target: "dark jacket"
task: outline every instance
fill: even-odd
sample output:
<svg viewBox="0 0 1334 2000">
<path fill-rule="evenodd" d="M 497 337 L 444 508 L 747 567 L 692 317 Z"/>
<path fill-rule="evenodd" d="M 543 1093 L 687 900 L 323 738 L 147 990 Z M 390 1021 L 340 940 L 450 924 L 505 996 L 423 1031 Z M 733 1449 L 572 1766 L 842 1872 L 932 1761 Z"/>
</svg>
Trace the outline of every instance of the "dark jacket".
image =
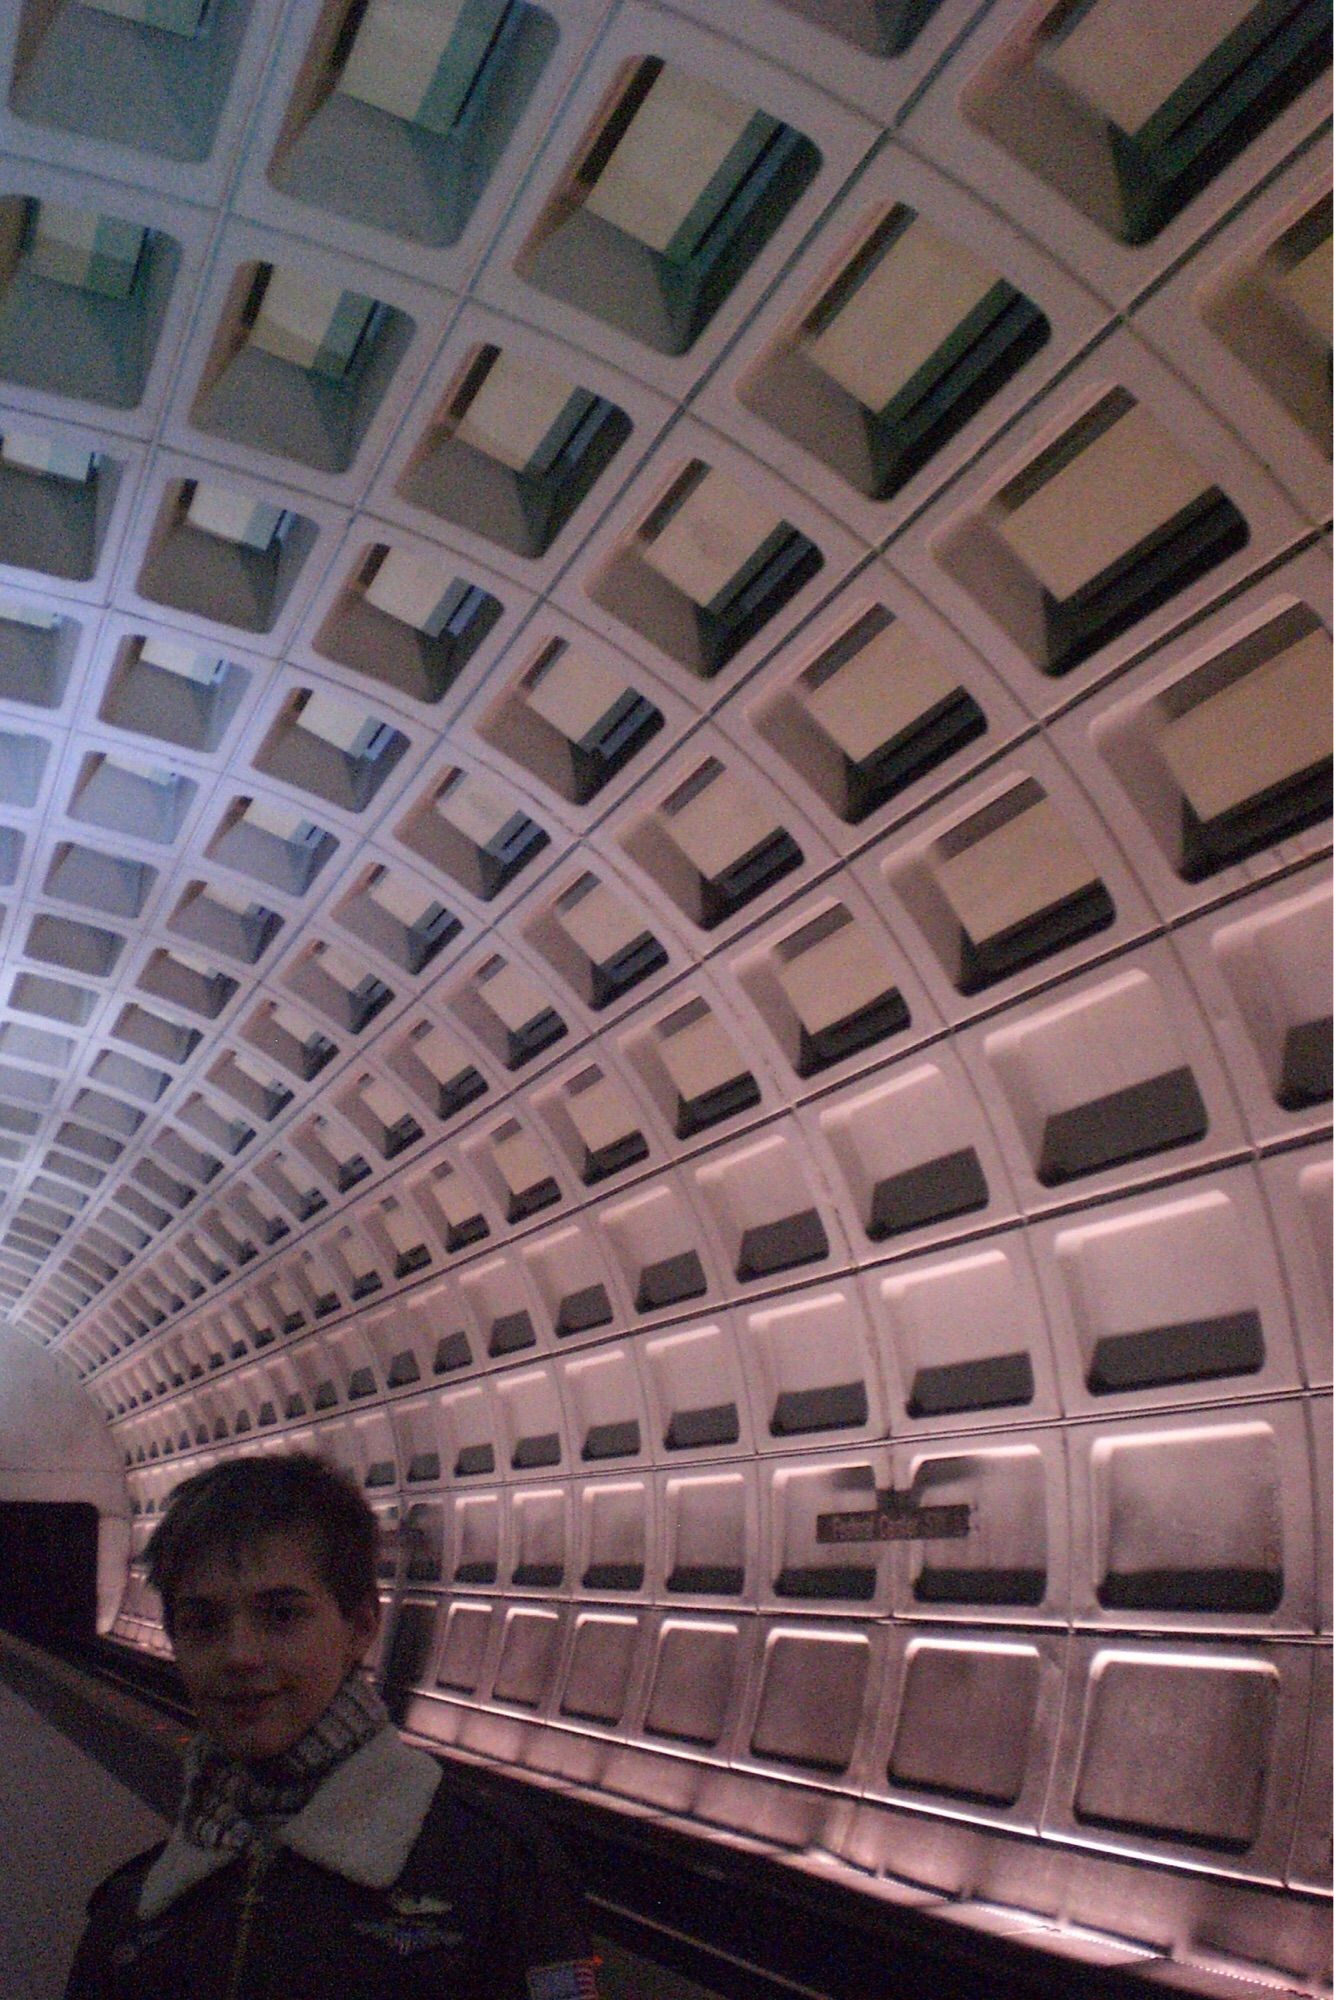
<svg viewBox="0 0 1334 2000">
<path fill-rule="evenodd" d="M 334 1771 L 304 1810 L 275 1831 L 269 1846 L 242 1855 L 194 1848 L 179 1831 L 109 1875 L 90 1899 L 88 1926 L 72 1967 L 65 2000 L 582 2000 L 596 1989 L 575 1895 L 538 1827 L 480 1803 L 435 1763 L 386 1729 Z"/>
</svg>

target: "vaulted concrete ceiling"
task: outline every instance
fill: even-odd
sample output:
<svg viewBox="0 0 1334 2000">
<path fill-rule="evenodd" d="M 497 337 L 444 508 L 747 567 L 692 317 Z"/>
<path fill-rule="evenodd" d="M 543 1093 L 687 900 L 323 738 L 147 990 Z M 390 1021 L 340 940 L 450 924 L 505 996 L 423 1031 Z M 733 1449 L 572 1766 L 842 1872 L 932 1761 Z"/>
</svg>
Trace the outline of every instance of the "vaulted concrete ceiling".
<svg viewBox="0 0 1334 2000">
<path fill-rule="evenodd" d="M 992 6 L 928 0 L 465 0 L 25 0 L 0 23 L 0 864 L 7 887 L 0 986 L 0 1294 L 14 1323 L 84 1375 L 125 1460 L 141 1536 L 174 1483 L 222 1450 L 314 1443 L 351 1467 L 401 1538 L 398 1674 L 425 1734 L 774 1843 L 820 1866 L 1113 1932 L 1103 1950 L 1262 1960 L 1308 1976 L 1318 1958 L 1328 1456 L 1328 177 L 1323 10 L 1299 4 Z M 897 1534 L 895 1491 L 965 1537 L 832 1546 L 830 1533 Z M 160 1647 L 155 1608 L 135 1585 L 117 1629 Z"/>
</svg>

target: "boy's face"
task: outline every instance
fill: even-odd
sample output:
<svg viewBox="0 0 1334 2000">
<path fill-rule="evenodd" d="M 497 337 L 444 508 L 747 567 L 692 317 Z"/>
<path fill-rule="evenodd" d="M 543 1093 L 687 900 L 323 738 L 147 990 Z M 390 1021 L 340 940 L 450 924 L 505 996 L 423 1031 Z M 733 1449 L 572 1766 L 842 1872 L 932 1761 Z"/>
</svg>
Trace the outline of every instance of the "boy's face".
<svg viewBox="0 0 1334 2000">
<path fill-rule="evenodd" d="M 379 1625 L 379 1604 L 373 1596 L 351 1618 L 345 1617 L 320 1574 L 306 1536 L 277 1531 L 246 1551 L 235 1565 L 222 1550 L 206 1556 L 186 1572 L 175 1595 L 174 1652 L 198 1720 L 207 1733 L 230 1755 L 252 1761 L 276 1756 L 294 1744 L 326 1708 L 351 1667 L 365 1657 Z"/>
</svg>

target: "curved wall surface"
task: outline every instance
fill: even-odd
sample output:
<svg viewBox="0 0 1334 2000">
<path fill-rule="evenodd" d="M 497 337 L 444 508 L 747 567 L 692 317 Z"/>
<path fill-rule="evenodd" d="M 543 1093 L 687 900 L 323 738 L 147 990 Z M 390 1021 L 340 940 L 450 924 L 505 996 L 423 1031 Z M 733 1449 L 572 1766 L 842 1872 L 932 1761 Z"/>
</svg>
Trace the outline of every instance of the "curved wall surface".
<svg viewBox="0 0 1334 2000">
<path fill-rule="evenodd" d="M 131 1549 L 131 1507 L 123 1461 L 98 1409 L 58 1355 L 45 1351 L 12 1328 L 0 1328 L 0 1504 L 68 1502 L 88 1503 L 98 1510 L 97 1624 L 103 1632 L 111 1629 L 122 1606 Z"/>
<path fill-rule="evenodd" d="M 9 882 L 0 1006 L 0 1296 L 17 1326 L 80 1372 L 127 1471 L 139 1546 L 176 1481 L 226 1452 L 315 1447 L 352 1469 L 389 1529 L 387 1673 L 421 1736 L 902 1898 L 947 1897 L 967 1920 L 1043 1929 L 1054 1949 L 1320 1975 L 1328 1898 L 1329 1131 L 1328 268 L 1326 21 L 1316 5 L 734 0 L 442 4 L 417 35 L 389 2 L 29 0 L 0 26 L 0 856 Z M 115 1630 L 160 1651 L 158 1610 L 135 1575 Z"/>
</svg>

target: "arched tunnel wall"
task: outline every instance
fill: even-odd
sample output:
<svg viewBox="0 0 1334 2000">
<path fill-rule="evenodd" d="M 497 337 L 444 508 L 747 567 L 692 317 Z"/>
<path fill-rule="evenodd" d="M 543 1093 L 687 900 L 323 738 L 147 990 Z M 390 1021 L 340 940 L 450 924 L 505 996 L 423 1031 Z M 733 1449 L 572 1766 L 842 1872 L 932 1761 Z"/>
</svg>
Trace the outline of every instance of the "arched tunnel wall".
<svg viewBox="0 0 1334 2000">
<path fill-rule="evenodd" d="M 338 0 L 217 0 L 206 46 L 99 7 L 26 3 L 0 25 L 0 207 L 17 245 L 0 276 L 0 786 L 14 884 L 0 1006 L 0 1294 L 22 1409 L 47 1406 L 36 1368 L 76 1370 L 92 1421 L 15 1469 L 18 1485 L 102 1510 L 102 1621 L 173 1485 L 222 1453 L 313 1447 L 351 1469 L 386 1526 L 387 1674 L 405 1724 L 424 1738 L 893 1896 L 940 1895 L 1217 1963 L 1319 1974 L 1328 1898 L 1330 1012 L 1326 35 L 1319 7 L 821 0 L 559 0 L 496 8 L 449 116 L 388 83 L 378 0 L 358 27 Z M 134 1572 L 113 1630 L 160 1653 L 159 1610 Z M 129 228 L 76 256 L 68 206 Z M 432 90 L 462 76 L 463 44 L 444 38 Z"/>
<path fill-rule="evenodd" d="M 121 1606 L 131 1548 L 131 1505 L 122 1458 L 98 1408 L 66 1364 L 11 1327 L 0 1327 L 0 1505 L 4 1574 L 0 1579 L 0 1621 L 32 1625 L 40 1611 L 34 1599 L 38 1565 L 46 1562 L 46 1616 L 58 1627 L 110 1630 Z"/>
</svg>

